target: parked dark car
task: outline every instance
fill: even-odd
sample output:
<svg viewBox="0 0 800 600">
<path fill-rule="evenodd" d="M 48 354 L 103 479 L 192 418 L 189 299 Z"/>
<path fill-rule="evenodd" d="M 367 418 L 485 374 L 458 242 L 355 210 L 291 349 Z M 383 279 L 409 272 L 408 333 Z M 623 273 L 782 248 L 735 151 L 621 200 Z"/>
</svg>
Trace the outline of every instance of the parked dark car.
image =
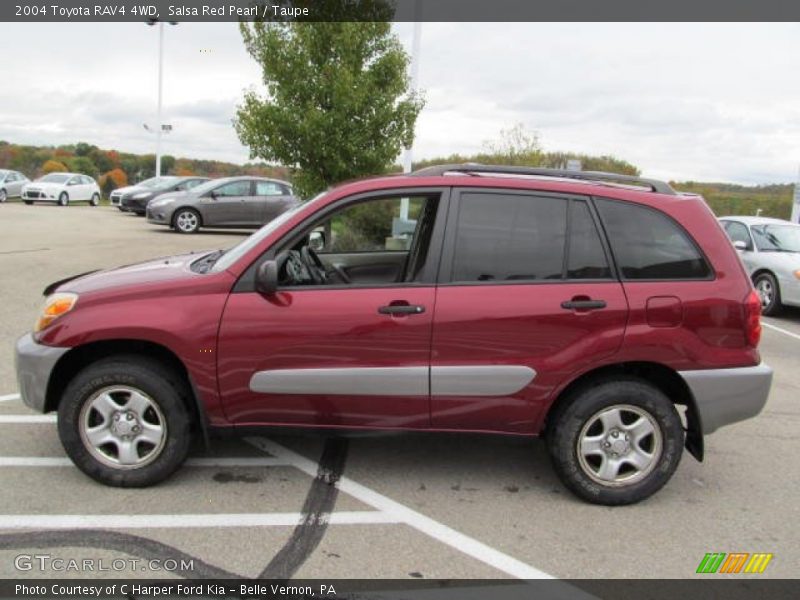
<svg viewBox="0 0 800 600">
<path fill-rule="evenodd" d="M 121 211 L 128 212 L 133 212 L 140 216 L 146 215 L 146 208 L 149 202 L 160 195 L 173 192 L 179 192 L 188 191 L 196 187 L 201 184 L 208 182 L 211 178 L 192 176 L 184 177 L 171 177 L 157 183 L 151 187 L 141 188 L 136 188 L 120 195 L 119 200 L 119 206 Z"/>
<path fill-rule="evenodd" d="M 340 186 L 288 211 L 230 250 L 186 255 L 79 276 L 52 285 L 34 331 L 17 341 L 16 364 L 22 399 L 40 412 L 58 411 L 58 432 L 68 455 L 87 475 L 112 486 L 148 486 L 166 478 L 185 461 L 192 437 L 278 426 L 344 430 L 468 431 L 545 437 L 556 472 L 571 491 L 590 502 L 611 505 L 634 503 L 656 493 L 676 471 L 684 448 L 701 461 L 705 434 L 758 414 L 767 401 L 773 372 L 759 357 L 761 303 L 734 248 L 701 197 L 680 195 L 664 182 L 618 175 L 466 164 L 427 168 L 409 175 L 366 180 Z M 202 205 L 220 201 L 202 194 L 194 198 Z"/>
<path fill-rule="evenodd" d="M 117 207 L 120 211 L 124 211 L 120 204 L 122 196 L 129 193 L 141 191 L 148 189 L 175 179 L 177 176 L 160 176 L 146 179 L 135 184 L 130 185 L 115 189 L 109 195 L 110 204 Z"/>
<path fill-rule="evenodd" d="M 147 207 L 147 220 L 151 223 L 169 226 L 179 233 L 195 233 L 202 227 L 239 228 L 257 228 L 297 205 L 299 201 L 294 195 L 290 184 L 284 181 L 265 178 L 241 176 L 213 180 L 197 186 L 189 191 L 163 194 L 149 203 Z"/>
</svg>

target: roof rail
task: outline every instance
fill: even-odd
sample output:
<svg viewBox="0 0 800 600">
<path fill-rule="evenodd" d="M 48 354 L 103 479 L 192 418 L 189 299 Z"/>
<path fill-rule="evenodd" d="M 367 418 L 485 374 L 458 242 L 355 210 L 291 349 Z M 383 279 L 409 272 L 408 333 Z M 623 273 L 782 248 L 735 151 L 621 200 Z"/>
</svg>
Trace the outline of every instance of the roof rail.
<svg viewBox="0 0 800 600">
<path fill-rule="evenodd" d="M 590 181 L 637 185 L 649 187 L 653 192 L 672 195 L 677 194 L 668 183 L 658 180 L 606 172 L 592 171 L 577 171 L 547 168 L 516 166 L 489 165 L 474 163 L 462 163 L 460 164 L 448 164 L 431 166 L 414 171 L 409 175 L 419 177 L 444 175 L 448 173 L 481 174 L 495 174 L 563 178 Z"/>
</svg>

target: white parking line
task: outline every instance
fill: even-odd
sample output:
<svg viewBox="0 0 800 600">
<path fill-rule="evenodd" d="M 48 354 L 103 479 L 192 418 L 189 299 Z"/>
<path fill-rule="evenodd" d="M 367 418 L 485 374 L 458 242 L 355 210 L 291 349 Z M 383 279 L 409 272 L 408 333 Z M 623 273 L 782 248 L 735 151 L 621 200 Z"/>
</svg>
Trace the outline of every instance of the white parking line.
<svg viewBox="0 0 800 600">
<path fill-rule="evenodd" d="M 20 399 L 20 394 L 7 394 L 9 395 L 4 395 L 0 396 L 0 402 L 11 401 Z"/>
<path fill-rule="evenodd" d="M 24 424 L 47 423 L 55 423 L 57 419 L 55 414 L 47 414 L 43 415 L 0 415 L 0 424 Z"/>
<path fill-rule="evenodd" d="M 768 328 L 784 334 L 791 337 L 800 340 L 800 334 L 798 334 L 783 328 L 777 326 L 762 320 L 762 325 Z"/>
<path fill-rule="evenodd" d="M 269 467 L 292 466 L 283 459 L 268 457 L 220 457 L 216 458 L 191 458 L 186 461 L 185 466 L 206 468 L 211 467 Z M 67 457 L 0 457 L 0 467 L 74 467 L 74 463 Z"/>
<path fill-rule="evenodd" d="M 14 515 L 10 514 L 0 515 L 0 529 L 95 529 L 213 528 L 283 526 L 292 527 L 302 523 L 305 516 L 301 513 L 204 513 L 194 514 L 81 515 L 64 514 L 60 515 Z M 396 517 L 380 511 L 343 511 L 322 515 L 321 521 L 336 525 L 353 524 L 389 524 L 398 522 Z"/>
<path fill-rule="evenodd" d="M 396 522 L 403 523 L 473 558 L 509 575 L 522 579 L 552 579 L 552 576 L 523 562 L 453 529 L 381 494 L 346 477 L 341 477 L 337 484 L 342 491 L 390 516 Z M 280 458 L 313 477 L 317 476 L 318 464 L 270 440 L 263 438 L 246 438 L 249 442 L 258 448 Z"/>
</svg>

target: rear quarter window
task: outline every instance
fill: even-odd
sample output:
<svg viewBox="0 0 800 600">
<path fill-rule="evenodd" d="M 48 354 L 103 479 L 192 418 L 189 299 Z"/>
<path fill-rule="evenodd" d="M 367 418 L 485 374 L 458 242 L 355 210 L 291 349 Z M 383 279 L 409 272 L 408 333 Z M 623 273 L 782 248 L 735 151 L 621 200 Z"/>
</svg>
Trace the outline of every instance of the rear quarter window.
<svg viewBox="0 0 800 600">
<path fill-rule="evenodd" d="M 604 226 L 621 275 L 625 280 L 687 280 L 712 278 L 713 272 L 696 244 L 681 227 L 670 218 L 657 210 L 622 201 L 603 199 L 594 199 Z"/>
</svg>

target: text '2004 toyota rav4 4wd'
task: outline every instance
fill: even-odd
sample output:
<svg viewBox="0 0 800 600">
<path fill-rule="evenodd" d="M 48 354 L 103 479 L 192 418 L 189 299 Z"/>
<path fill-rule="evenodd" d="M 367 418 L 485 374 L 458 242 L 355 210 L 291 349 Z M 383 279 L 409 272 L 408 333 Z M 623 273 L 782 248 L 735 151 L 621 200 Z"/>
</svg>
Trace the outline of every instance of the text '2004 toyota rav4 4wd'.
<svg viewBox="0 0 800 600">
<path fill-rule="evenodd" d="M 493 432 L 545 436 L 554 465 L 563 482 L 580 497 L 601 504 L 628 504 L 648 497 L 666 483 L 677 467 L 684 448 L 702 460 L 704 436 L 723 426 L 756 415 L 766 402 L 773 372 L 759 359 L 760 302 L 734 249 L 701 197 L 678 194 L 662 182 L 605 174 L 473 165 L 452 165 L 342 185 L 284 214 L 229 251 L 170 258 L 81 276 L 51 285 L 36 329 L 17 344 L 17 369 L 23 400 L 38 411 L 58 411 L 58 432 L 68 455 L 87 475 L 113 486 L 146 486 L 166 478 L 185 460 L 192 435 L 274 426 L 318 428 Z"/>
</svg>

